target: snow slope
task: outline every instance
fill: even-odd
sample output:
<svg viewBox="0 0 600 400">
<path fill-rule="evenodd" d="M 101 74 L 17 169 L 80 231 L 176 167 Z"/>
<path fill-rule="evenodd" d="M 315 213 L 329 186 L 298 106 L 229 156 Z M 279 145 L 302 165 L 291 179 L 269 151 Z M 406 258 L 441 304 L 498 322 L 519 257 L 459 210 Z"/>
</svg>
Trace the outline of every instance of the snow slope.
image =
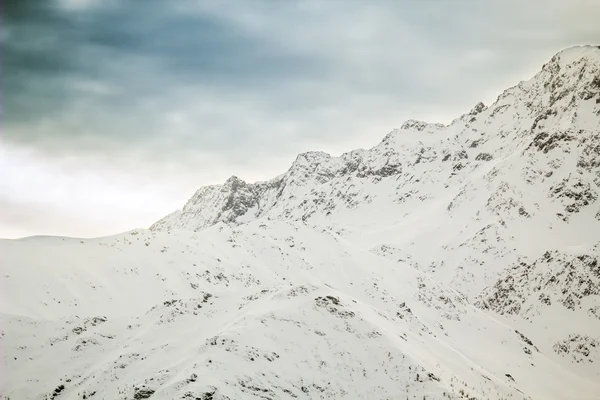
<svg viewBox="0 0 600 400">
<path fill-rule="evenodd" d="M 600 47 L 584 46 L 558 52 L 532 79 L 505 91 L 489 108 L 480 103 L 447 126 L 410 120 L 387 135 L 378 146 L 333 157 L 318 151 L 299 155 L 287 172 L 270 181 L 249 184 L 234 176 L 222 185 L 203 187 L 181 209 L 145 229 L 97 239 L 42 237 L 0 241 L 1 266 L 0 317 L 3 369 L 0 378 L 0 399 L 140 399 L 144 398 L 187 399 L 332 399 L 446 399 L 599 399 L 600 387 L 600 67 Z"/>
</svg>

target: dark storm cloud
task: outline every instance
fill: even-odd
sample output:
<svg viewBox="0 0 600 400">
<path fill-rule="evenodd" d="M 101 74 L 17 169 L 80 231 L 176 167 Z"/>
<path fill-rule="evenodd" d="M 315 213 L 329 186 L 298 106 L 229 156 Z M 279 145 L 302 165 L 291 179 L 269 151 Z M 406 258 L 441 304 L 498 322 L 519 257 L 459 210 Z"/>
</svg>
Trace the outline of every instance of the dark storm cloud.
<svg viewBox="0 0 600 400">
<path fill-rule="evenodd" d="M 199 93 L 219 93 L 220 97 L 257 90 L 268 91 L 281 80 L 304 79 L 317 71 L 321 74 L 326 73 L 326 65 L 295 52 L 290 52 L 275 42 L 265 42 L 225 20 L 199 13 L 176 12 L 169 8 L 169 2 L 155 1 L 142 2 L 132 1 L 72 10 L 61 7 L 58 3 L 32 1 L 10 1 L 5 5 L 3 65 L 4 109 L 7 139 L 21 142 L 53 140 L 85 138 L 92 131 L 91 136 L 102 136 L 109 142 L 129 142 L 134 138 L 144 141 L 159 133 L 145 125 L 164 107 L 177 100 L 178 88 L 193 88 Z M 51 121 L 45 132 L 30 128 L 41 121 Z"/>
<path fill-rule="evenodd" d="M 414 93 L 418 82 L 412 78 L 409 70 L 392 80 L 370 66 L 340 57 L 338 68 L 330 59 L 347 46 L 343 32 L 353 27 L 329 25 L 330 9 L 320 15 L 292 7 L 272 6 L 265 2 L 256 2 L 252 12 L 258 12 L 266 31 L 253 31 L 223 12 L 187 12 L 175 9 L 172 2 L 154 1 L 126 1 L 72 9 L 61 7 L 60 2 L 10 1 L 6 6 L 3 65 L 4 77 L 4 95 L 3 108 L 7 140 L 62 151 L 129 146 L 133 143 L 152 152 L 152 146 L 183 151 L 195 146 L 206 151 L 221 151 L 231 147 L 232 143 L 254 145 L 273 133 L 256 125 L 237 123 L 235 113 L 254 113 L 278 131 L 277 121 L 286 118 L 293 121 L 318 120 L 322 109 L 358 92 L 364 95 L 385 93 L 400 88 Z M 169 129 L 160 118 L 169 108 L 187 107 L 200 99 L 203 106 L 187 111 L 198 130 L 195 134 L 167 138 Z M 304 29 L 314 48 L 299 46 L 287 35 L 302 34 Z M 355 48 L 360 51 L 371 44 L 364 41 Z M 310 33 L 315 27 L 324 40 Z M 231 104 L 231 115 L 225 110 Z M 244 104 L 236 110 L 235 103 Z M 285 20 L 273 24 L 280 17 Z M 387 74 L 398 74 L 390 69 Z M 261 145 L 258 149 L 271 150 Z"/>
<path fill-rule="evenodd" d="M 162 162 L 191 153 L 218 153 L 225 159 L 251 158 L 281 151 L 295 153 L 303 140 L 331 142 L 361 133 L 355 131 L 394 114 L 410 117 L 445 110 L 449 113 L 465 112 L 491 90 L 499 90 L 529 76 L 519 75 L 524 65 L 536 60 L 539 65 L 562 47 L 598 38 L 599 29 L 595 20 L 584 18 L 599 9 L 590 2 L 485 2 L 457 0 L 359 2 L 355 1 L 301 2 L 241 1 L 206 2 L 178 1 L 80 1 L 77 7 L 64 6 L 71 1 L 6 1 L 3 25 L 3 109 L 6 141 L 36 147 L 58 154 L 89 152 L 118 158 L 121 151 Z"/>
<path fill-rule="evenodd" d="M 13 120 L 23 120 L 33 115 L 28 114 L 27 109 L 43 110 L 48 107 L 52 107 L 61 96 L 56 92 L 56 84 L 81 68 L 68 51 L 76 41 L 77 29 L 73 22 L 63 16 L 48 2 L 38 2 L 13 0 L 2 3 L 2 81 L 4 122 L 9 123 Z"/>
</svg>

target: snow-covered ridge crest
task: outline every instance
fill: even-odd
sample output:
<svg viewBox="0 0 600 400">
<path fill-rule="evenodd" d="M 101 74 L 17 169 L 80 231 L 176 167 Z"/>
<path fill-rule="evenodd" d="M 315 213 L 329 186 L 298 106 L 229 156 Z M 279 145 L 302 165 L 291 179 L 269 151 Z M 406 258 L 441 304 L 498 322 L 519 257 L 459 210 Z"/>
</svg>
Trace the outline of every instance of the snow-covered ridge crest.
<svg viewBox="0 0 600 400">
<path fill-rule="evenodd" d="M 446 127 L 444 124 L 436 123 L 429 123 L 424 121 L 409 119 L 402 124 L 400 130 L 415 130 L 421 132 L 426 131 L 430 132 L 442 129 Z"/>
<path fill-rule="evenodd" d="M 530 80 L 508 89 L 489 107 L 480 102 L 469 112 L 456 119 L 449 126 L 408 119 L 400 128 L 389 133 L 380 144 L 368 150 L 357 150 L 335 157 L 323 152 L 308 152 L 299 155 L 286 173 L 271 181 L 249 184 L 241 180 L 230 178 L 225 184 L 201 188 L 187 203 L 182 210 L 164 218 L 153 225 L 152 230 L 186 229 L 193 230 L 202 229 L 218 222 L 239 223 L 260 217 L 290 220 L 309 219 L 315 222 L 327 216 L 334 219 L 339 212 L 377 201 L 393 205 L 398 195 L 390 195 L 390 191 L 398 192 L 399 185 L 405 184 L 402 191 L 423 192 L 423 188 L 407 189 L 407 180 L 417 184 L 423 180 L 458 184 L 469 179 L 475 166 L 472 161 L 499 160 L 509 157 L 525 157 L 516 153 L 528 145 L 544 149 L 551 148 L 575 138 L 586 145 L 589 153 L 599 121 L 600 105 L 600 49 L 594 45 L 567 49 L 558 53 Z M 538 162 L 548 157 L 537 154 L 533 158 Z M 355 198 L 359 192 L 365 192 L 362 199 Z M 422 193 L 424 197 L 432 197 L 433 193 Z M 453 162 L 444 164 L 447 159 Z"/>
</svg>

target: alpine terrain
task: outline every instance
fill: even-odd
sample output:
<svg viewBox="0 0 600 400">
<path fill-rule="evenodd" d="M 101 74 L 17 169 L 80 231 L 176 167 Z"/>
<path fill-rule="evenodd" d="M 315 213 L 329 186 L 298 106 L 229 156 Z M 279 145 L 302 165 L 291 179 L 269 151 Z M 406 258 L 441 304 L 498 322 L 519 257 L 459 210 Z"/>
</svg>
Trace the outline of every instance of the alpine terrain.
<svg viewBox="0 0 600 400">
<path fill-rule="evenodd" d="M 149 227 L 97 239 L 38 237 L 1 241 L 0 340 L 3 366 L 0 375 L 0 399 L 361 399 L 600 399 L 600 46 L 567 48 L 550 59 L 534 77 L 504 91 L 491 106 L 480 103 L 448 125 L 409 120 L 370 150 L 356 150 L 334 157 L 318 151 L 299 155 L 286 173 L 266 182 L 248 183 L 234 176 L 221 185 L 201 187 L 183 207 Z"/>
</svg>

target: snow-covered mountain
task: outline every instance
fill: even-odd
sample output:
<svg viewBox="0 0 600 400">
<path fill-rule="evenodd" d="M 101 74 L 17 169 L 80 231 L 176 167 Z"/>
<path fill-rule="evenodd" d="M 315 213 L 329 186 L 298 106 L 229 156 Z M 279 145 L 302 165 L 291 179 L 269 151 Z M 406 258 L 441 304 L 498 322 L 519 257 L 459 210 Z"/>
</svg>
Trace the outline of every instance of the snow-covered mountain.
<svg viewBox="0 0 600 400">
<path fill-rule="evenodd" d="M 194 399 L 288 398 L 409 399 L 599 399 L 600 370 L 600 47 L 589 46 L 566 49 L 553 57 L 533 78 L 503 92 L 491 106 L 480 104 L 448 125 L 409 120 L 370 150 L 355 150 L 335 158 L 319 151 L 299 155 L 287 172 L 267 182 L 247 183 L 233 176 L 222 185 L 202 187 L 182 208 L 145 229 L 99 239 L 40 237 L 0 242 L 2 261 L 0 301 L 4 371 L 0 380 L 0 399 L 81 398 L 118 399 L 169 398 Z"/>
<path fill-rule="evenodd" d="M 249 184 L 233 176 L 222 185 L 203 187 L 179 210 L 156 223 L 149 229 L 165 231 L 179 229 L 200 230 L 219 222 L 242 224 L 255 219 L 270 220 L 302 221 L 311 226 L 334 226 L 345 230 L 347 236 L 370 245 L 395 244 L 443 281 L 454 284 L 473 296 L 493 281 L 506 266 L 508 256 L 514 262 L 518 255 L 536 255 L 565 245 L 587 243 L 597 237 L 600 205 L 597 201 L 600 182 L 599 116 L 600 110 L 600 48 L 589 46 L 568 49 L 558 54 L 531 79 L 507 90 L 489 108 L 480 103 L 448 126 L 408 120 L 400 129 L 390 132 L 380 144 L 369 150 L 356 150 L 335 158 L 321 152 L 301 153 L 286 173 L 270 181 Z M 487 268 L 474 268 L 485 263 Z"/>
</svg>

